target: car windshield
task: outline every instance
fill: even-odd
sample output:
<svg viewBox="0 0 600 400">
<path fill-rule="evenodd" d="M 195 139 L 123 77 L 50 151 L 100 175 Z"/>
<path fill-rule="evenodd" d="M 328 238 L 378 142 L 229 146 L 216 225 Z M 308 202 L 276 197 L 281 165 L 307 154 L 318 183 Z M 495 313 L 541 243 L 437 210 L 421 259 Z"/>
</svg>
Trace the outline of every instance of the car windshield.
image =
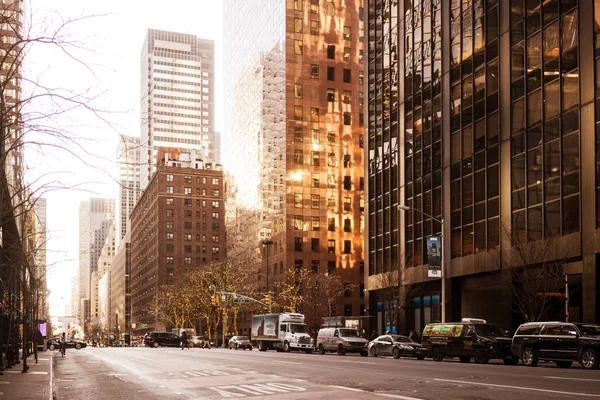
<svg viewBox="0 0 600 400">
<path fill-rule="evenodd" d="M 476 324 L 475 327 L 476 332 L 480 335 L 494 338 L 499 337 L 505 337 L 506 335 L 505 331 L 500 327 L 496 325 L 490 324 Z"/>
<path fill-rule="evenodd" d="M 237 335 L 236 340 L 240 341 L 241 340 L 247 340 L 249 339 L 245 336 L 238 336 Z"/>
<path fill-rule="evenodd" d="M 583 325 L 577 325 L 577 326 L 583 335 L 590 336 L 600 336 L 600 326 L 598 325 L 585 325 L 581 324 Z"/>
<path fill-rule="evenodd" d="M 360 337 L 358 330 L 354 329 L 339 329 L 339 335 L 342 337 Z"/>
<path fill-rule="evenodd" d="M 394 342 L 412 342 L 412 340 L 405 336 L 401 336 L 399 335 L 397 336 L 392 336 Z"/>
<path fill-rule="evenodd" d="M 297 333 L 306 333 L 306 325 L 302 324 L 290 324 L 290 331 L 292 334 Z"/>
</svg>

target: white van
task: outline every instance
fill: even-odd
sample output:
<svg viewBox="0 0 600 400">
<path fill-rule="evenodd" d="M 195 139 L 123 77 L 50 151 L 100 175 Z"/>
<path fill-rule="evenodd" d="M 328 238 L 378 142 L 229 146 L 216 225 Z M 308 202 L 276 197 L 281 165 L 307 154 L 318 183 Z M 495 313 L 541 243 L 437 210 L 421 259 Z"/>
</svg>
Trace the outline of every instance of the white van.
<svg viewBox="0 0 600 400">
<path fill-rule="evenodd" d="M 344 355 L 348 352 L 354 352 L 359 353 L 363 356 L 368 356 L 368 340 L 362 337 L 357 329 L 341 327 L 328 327 L 319 329 L 316 344 L 316 348 L 321 354 L 325 354 L 326 351 L 336 352 L 340 355 Z"/>
</svg>

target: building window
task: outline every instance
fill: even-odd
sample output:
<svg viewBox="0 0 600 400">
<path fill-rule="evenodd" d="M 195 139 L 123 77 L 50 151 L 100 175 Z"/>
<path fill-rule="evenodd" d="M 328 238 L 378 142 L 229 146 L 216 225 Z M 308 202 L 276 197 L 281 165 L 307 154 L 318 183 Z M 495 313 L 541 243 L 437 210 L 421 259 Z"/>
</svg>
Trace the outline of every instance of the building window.
<svg viewBox="0 0 600 400">
<path fill-rule="evenodd" d="M 319 34 L 319 21 L 311 20 L 310 23 L 310 34 L 316 36 L 320 35 Z"/>
<path fill-rule="evenodd" d="M 347 112 L 344 112 L 343 115 L 343 123 L 346 127 L 347 126 L 351 125 L 351 113 Z"/>
<path fill-rule="evenodd" d="M 351 226 L 351 219 L 349 218 L 345 218 L 344 221 L 344 232 L 350 232 L 352 231 Z"/>
<path fill-rule="evenodd" d="M 343 82 L 347 83 L 351 83 L 351 70 L 349 69 L 343 69 Z"/>
<path fill-rule="evenodd" d="M 351 155 L 348 154 L 344 154 L 343 157 L 343 167 L 346 168 L 351 168 Z"/>
<path fill-rule="evenodd" d="M 294 43 L 294 53 L 297 55 L 302 55 L 303 53 L 303 44 L 302 40 L 295 40 Z"/>
<path fill-rule="evenodd" d="M 337 166 L 335 153 L 328 153 L 327 160 L 327 166 L 330 167 L 335 167 Z"/>
<path fill-rule="evenodd" d="M 328 1 L 327 4 L 327 16 L 334 16 L 335 14 L 335 5 L 333 1 Z"/>
<path fill-rule="evenodd" d="M 362 134 L 360 135 L 359 136 L 359 148 L 364 148 L 364 135 Z"/>
<path fill-rule="evenodd" d="M 335 218 L 333 217 L 329 218 L 328 219 L 328 231 L 333 232 L 335 231 Z"/>
<path fill-rule="evenodd" d="M 214 255 L 219 254 L 219 247 L 217 246 L 213 246 L 212 249 L 212 254 Z"/>
<path fill-rule="evenodd" d="M 169 217 L 173 217 L 174 215 L 174 210 L 172 209 L 167 209 L 166 212 L 166 216 Z"/>
<path fill-rule="evenodd" d="M 349 197 L 344 197 L 343 200 L 343 210 L 346 211 L 351 211 L 351 198 Z"/>
<path fill-rule="evenodd" d="M 220 189 L 212 189 L 212 196 L 215 197 L 219 197 L 220 195 Z"/>
<path fill-rule="evenodd" d="M 327 101 L 330 102 L 334 102 L 335 100 L 335 89 L 328 88 L 327 91 Z"/>
<path fill-rule="evenodd" d="M 166 177 L 166 181 L 168 182 L 172 182 L 174 178 L 172 174 L 167 174 Z"/>
<path fill-rule="evenodd" d="M 317 188 L 321 187 L 320 186 L 320 174 L 318 173 L 311 173 L 312 187 Z"/>
<path fill-rule="evenodd" d="M 172 198 L 166 198 L 166 205 L 173 205 L 174 203 L 174 199 Z"/>
<path fill-rule="evenodd" d="M 319 65 L 313 64 L 311 66 L 311 79 L 319 79 Z"/>
<path fill-rule="evenodd" d="M 167 186 L 166 189 L 166 193 L 172 194 L 173 192 L 174 194 L 174 187 L 172 186 Z"/>
<path fill-rule="evenodd" d="M 219 230 L 219 224 L 217 223 L 213 223 L 212 226 L 212 231 L 214 232 L 218 232 Z"/>
<path fill-rule="evenodd" d="M 336 143 L 336 136 L 335 132 L 328 132 L 327 135 L 327 144 L 330 146 L 334 146 Z"/>
<path fill-rule="evenodd" d="M 218 201 L 212 201 L 212 208 L 219 208 L 220 206 L 220 202 Z"/>
<path fill-rule="evenodd" d="M 319 242 L 319 238 L 311 238 L 311 251 L 314 252 L 319 252 L 320 248 Z"/>
<path fill-rule="evenodd" d="M 364 191 L 364 177 L 360 177 L 359 180 L 359 189 L 360 191 Z"/>
<path fill-rule="evenodd" d="M 169 240 L 173 240 L 174 238 L 174 234 L 171 232 L 167 232 L 166 235 L 166 239 Z"/>
<path fill-rule="evenodd" d="M 344 254 L 351 254 L 351 245 L 352 241 L 350 240 L 344 240 Z"/>
<path fill-rule="evenodd" d="M 295 252 L 302 252 L 303 250 L 303 239 L 300 237 L 295 237 L 294 240 L 294 246 Z"/>
<path fill-rule="evenodd" d="M 294 21 L 294 29 L 295 33 L 302 33 L 303 31 L 303 20 L 300 18 L 295 18 Z"/>
<path fill-rule="evenodd" d="M 293 224 L 294 222 L 294 229 L 297 230 L 303 230 L 303 216 L 301 215 L 294 215 Z"/>
<path fill-rule="evenodd" d="M 190 257 L 184 257 L 184 264 L 189 265 L 193 264 L 192 263 L 192 258 Z"/>
<path fill-rule="evenodd" d="M 174 262 L 174 257 L 172 256 L 167 256 L 165 261 L 166 261 L 167 264 L 173 264 Z"/>
<path fill-rule="evenodd" d="M 302 208 L 303 206 L 303 194 L 301 193 L 295 193 L 294 196 L 294 207 L 297 208 Z"/>
<path fill-rule="evenodd" d="M 219 241 L 219 235 L 212 235 L 212 242 L 214 243 L 218 243 Z"/>
<path fill-rule="evenodd" d="M 184 234 L 184 241 L 192 241 L 192 235 L 190 234 Z"/>
<path fill-rule="evenodd" d="M 311 144 L 315 144 L 316 145 L 320 144 L 320 131 L 317 129 L 311 129 Z"/>
<path fill-rule="evenodd" d="M 310 10 L 312 14 L 318 14 L 319 12 L 319 0 L 310 0 Z"/>
<path fill-rule="evenodd" d="M 192 193 L 192 188 L 188 187 L 185 187 L 184 190 L 184 194 L 189 195 L 193 194 Z"/>
<path fill-rule="evenodd" d="M 343 57 L 343 61 L 348 62 L 350 61 L 351 55 L 351 48 L 349 47 L 344 47 Z"/>
<path fill-rule="evenodd" d="M 320 166 L 320 152 L 316 151 L 311 151 L 311 165 L 316 166 Z"/>
<path fill-rule="evenodd" d="M 335 176 L 334 174 L 328 174 L 327 177 L 327 184 L 328 188 L 333 189 L 337 188 L 336 187 L 336 183 Z"/>
<path fill-rule="evenodd" d="M 311 224 L 311 230 L 314 231 L 319 231 L 320 229 L 320 218 L 318 217 L 312 217 Z"/>
<path fill-rule="evenodd" d="M 218 219 L 219 217 L 219 212 L 212 212 L 212 218 L 214 219 Z"/>
<path fill-rule="evenodd" d="M 335 254 L 335 240 L 331 239 L 328 239 L 328 253 L 333 254 Z"/>
<path fill-rule="evenodd" d="M 302 143 L 303 141 L 303 132 L 302 128 L 298 127 L 295 127 L 294 130 L 294 142 L 297 143 Z"/>
<path fill-rule="evenodd" d="M 328 45 L 327 48 L 327 58 L 330 59 L 335 59 L 335 45 Z"/>
<path fill-rule="evenodd" d="M 343 186 L 344 190 L 352 190 L 351 177 L 349 176 L 344 176 L 343 182 Z"/>
<path fill-rule="evenodd" d="M 188 221 L 187 221 L 185 222 L 184 223 L 184 229 L 191 229 L 192 227 L 192 223 Z"/>
<path fill-rule="evenodd" d="M 301 149 L 294 149 L 294 163 L 297 164 L 303 164 L 303 150 Z"/>
<path fill-rule="evenodd" d="M 351 40 L 351 27 L 349 26 L 344 26 L 343 29 L 343 39 L 346 40 Z"/>
<path fill-rule="evenodd" d="M 311 260 L 311 271 L 314 273 L 318 273 L 320 262 L 320 260 Z"/>
<path fill-rule="evenodd" d="M 166 251 L 169 252 L 173 252 L 174 250 L 174 245 L 172 244 L 167 244 L 166 247 Z"/>
<path fill-rule="evenodd" d="M 301 84 L 296 84 L 294 85 L 295 91 L 295 98 L 299 98 L 299 99 L 303 98 L 303 85 Z"/>
<path fill-rule="evenodd" d="M 311 208 L 314 209 L 319 209 L 320 207 L 320 195 L 316 194 L 312 194 L 311 197 Z"/>
<path fill-rule="evenodd" d="M 303 119 L 303 107 L 301 106 L 295 105 L 294 108 L 294 120 L 298 121 L 302 121 Z"/>
<path fill-rule="evenodd" d="M 168 229 L 172 229 L 173 227 L 173 221 L 166 221 L 166 228 Z"/>
<path fill-rule="evenodd" d="M 342 100 L 344 104 L 350 104 L 351 102 L 351 91 L 344 90 L 342 96 Z"/>
<path fill-rule="evenodd" d="M 189 207 L 193 206 L 192 205 L 192 199 L 184 199 L 184 206 Z"/>
<path fill-rule="evenodd" d="M 318 123 L 319 123 L 319 109 L 317 108 L 311 107 L 310 114 L 311 112 L 311 122 Z"/>
<path fill-rule="evenodd" d="M 327 198 L 327 207 L 330 209 L 334 209 L 336 206 L 336 200 L 335 196 L 332 195 Z"/>
<path fill-rule="evenodd" d="M 303 0 L 294 0 L 294 10 L 298 11 L 302 11 L 303 7 Z"/>
</svg>

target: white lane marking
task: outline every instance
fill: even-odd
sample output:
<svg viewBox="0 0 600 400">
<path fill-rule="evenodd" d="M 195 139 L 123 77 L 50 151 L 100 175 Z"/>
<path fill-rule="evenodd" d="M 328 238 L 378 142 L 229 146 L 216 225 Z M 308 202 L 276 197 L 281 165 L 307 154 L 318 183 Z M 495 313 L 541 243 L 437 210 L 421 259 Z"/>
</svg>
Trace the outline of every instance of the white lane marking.
<svg viewBox="0 0 600 400">
<path fill-rule="evenodd" d="M 554 390 L 534 388 L 505 385 L 485 383 L 464 381 L 443 379 L 437 379 L 436 377 L 435 381 L 447 382 L 452 383 L 458 383 L 472 385 L 482 386 L 503 388 L 523 390 L 534 391 L 549 393 L 569 395 L 589 397 L 600 397 L 600 394 L 593 394 L 572 392 L 558 391 Z"/>
<path fill-rule="evenodd" d="M 423 399 L 411 397 L 400 395 L 389 394 L 381 393 L 375 393 L 375 395 L 383 397 L 393 398 L 397 399 L 406 400 L 421 400 Z"/>
<path fill-rule="evenodd" d="M 551 379 L 568 380 L 583 381 L 596 382 L 600 382 L 600 379 L 594 379 L 576 378 L 562 377 L 548 376 L 544 376 L 544 378 Z"/>
<path fill-rule="evenodd" d="M 27 371 L 29 372 L 25 372 L 29 375 L 46 375 L 49 373 L 46 371 Z M 14 370 L 8 371 L 6 370 L 2 372 L 5 373 L 20 374 L 23 372 L 18 370 Z"/>
<path fill-rule="evenodd" d="M 276 363 L 287 364 L 298 365 L 302 365 L 302 363 L 298 362 L 283 361 L 279 361 L 273 360 L 275 361 L 271 361 L 269 362 Z"/>
<path fill-rule="evenodd" d="M 340 389 L 357 392 L 364 392 L 364 390 L 355 388 L 341 386 L 331 385 L 327 385 L 330 387 Z"/>
<path fill-rule="evenodd" d="M 375 363 L 371 362 L 358 361 L 346 360 L 336 360 L 336 362 L 345 363 L 362 364 L 371 365 L 375 365 Z"/>
</svg>

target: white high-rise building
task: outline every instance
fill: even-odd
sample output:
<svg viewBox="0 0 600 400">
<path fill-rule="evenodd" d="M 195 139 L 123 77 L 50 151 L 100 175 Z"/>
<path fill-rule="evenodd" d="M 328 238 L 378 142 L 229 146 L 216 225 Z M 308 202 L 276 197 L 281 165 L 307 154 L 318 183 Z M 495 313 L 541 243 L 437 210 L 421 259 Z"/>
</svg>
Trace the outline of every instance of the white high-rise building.
<svg viewBox="0 0 600 400">
<path fill-rule="evenodd" d="M 141 54 L 141 149 L 140 153 L 141 165 L 141 188 L 145 189 L 156 169 L 158 147 L 178 148 L 184 151 L 194 150 L 200 153 L 205 162 L 219 162 L 214 129 L 214 42 L 188 34 L 149 29 Z"/>
<path fill-rule="evenodd" d="M 117 199 L 117 226 L 116 243 L 117 247 L 127 231 L 127 223 L 130 214 L 138 200 L 141 193 L 140 182 L 140 137 L 120 136 L 116 158 L 119 176 L 119 195 Z"/>
</svg>

